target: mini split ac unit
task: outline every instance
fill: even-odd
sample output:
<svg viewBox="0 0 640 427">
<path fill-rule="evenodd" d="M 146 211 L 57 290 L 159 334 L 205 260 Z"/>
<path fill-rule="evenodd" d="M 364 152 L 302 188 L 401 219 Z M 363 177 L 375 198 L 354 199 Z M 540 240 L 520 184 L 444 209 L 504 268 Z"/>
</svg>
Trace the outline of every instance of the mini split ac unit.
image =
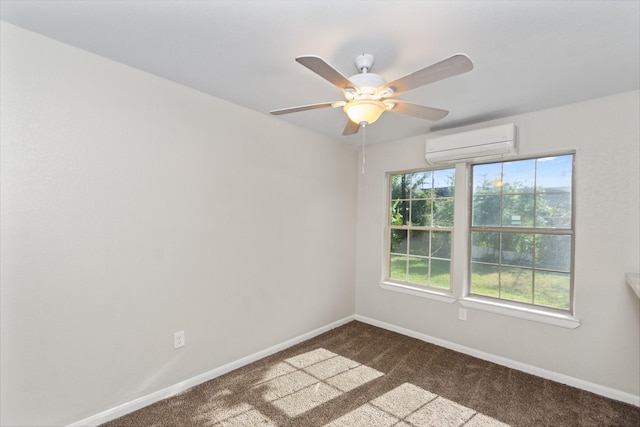
<svg viewBox="0 0 640 427">
<path fill-rule="evenodd" d="M 433 165 L 437 164 L 454 163 L 494 158 L 499 158 L 517 154 L 516 129 L 514 124 L 508 124 L 433 138 L 426 139 L 426 161 Z"/>
</svg>

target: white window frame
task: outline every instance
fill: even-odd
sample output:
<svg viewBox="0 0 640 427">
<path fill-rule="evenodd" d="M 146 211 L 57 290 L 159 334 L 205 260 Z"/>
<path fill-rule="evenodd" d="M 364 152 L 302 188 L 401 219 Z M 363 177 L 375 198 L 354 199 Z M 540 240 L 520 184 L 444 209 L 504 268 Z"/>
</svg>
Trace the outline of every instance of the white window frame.
<svg viewBox="0 0 640 427">
<path fill-rule="evenodd" d="M 387 196 L 385 199 L 385 243 L 384 256 L 383 279 L 379 285 L 384 289 L 389 290 L 448 303 L 452 303 L 456 301 L 453 291 L 453 241 L 455 234 L 455 204 L 456 198 L 455 193 L 458 185 L 456 180 L 454 180 L 454 226 L 449 227 L 433 226 L 415 226 L 409 225 L 406 229 L 408 233 L 412 230 L 435 231 L 442 231 L 451 233 L 451 252 L 449 260 L 450 264 L 450 285 L 449 289 L 445 289 L 396 280 L 390 278 L 391 240 L 391 229 L 399 229 L 391 224 L 390 211 L 392 200 L 391 175 L 411 174 L 421 172 L 433 172 L 441 170 L 453 169 L 453 165 L 444 167 L 418 169 L 389 172 L 385 175 L 385 187 Z M 456 173 L 454 170 L 454 178 Z"/>
<path fill-rule="evenodd" d="M 508 301 L 492 300 L 470 294 L 470 240 L 471 190 L 472 182 L 470 182 L 472 164 L 492 163 L 488 162 L 460 163 L 440 168 L 424 168 L 405 171 L 395 171 L 386 173 L 385 186 L 386 195 L 384 210 L 384 242 L 382 275 L 383 279 L 379 284 L 382 289 L 451 304 L 457 301 L 462 307 L 571 329 L 577 328 L 581 322 L 576 315 L 574 282 L 575 272 L 575 251 L 572 247 L 572 265 L 571 312 L 563 312 L 542 307 L 522 305 Z M 451 292 L 440 292 L 429 289 L 425 289 L 390 281 L 388 269 L 390 248 L 389 235 L 389 208 L 391 201 L 390 175 L 430 170 L 445 169 L 455 166 L 454 223 L 451 241 Z M 574 158 L 572 189 L 572 229 L 575 234 L 575 223 L 576 209 L 575 205 L 576 183 L 576 152 L 572 150 L 522 156 L 509 157 L 508 161 L 532 158 L 539 158 L 572 154 Z M 502 160 L 495 160 L 494 163 Z"/>
<path fill-rule="evenodd" d="M 461 305 L 468 307 L 505 315 L 541 322 L 568 328 L 575 328 L 579 326 L 579 321 L 575 316 L 574 296 L 575 258 L 575 204 L 576 184 L 575 151 L 523 156 L 493 161 L 471 163 L 466 169 L 465 181 L 468 185 L 467 204 L 467 216 L 466 223 L 468 236 L 466 239 L 467 249 L 465 253 L 467 257 L 463 296 L 460 300 Z M 570 298 L 568 310 L 557 309 L 534 304 L 524 303 L 497 298 L 471 294 L 471 231 L 493 231 L 500 229 L 527 233 L 546 234 L 556 234 L 553 229 L 505 227 L 472 227 L 472 198 L 473 194 L 471 174 L 471 166 L 480 164 L 497 163 L 566 155 L 573 155 L 571 190 L 571 226 L 567 229 L 562 229 L 561 234 L 571 236 L 571 245 Z"/>
</svg>

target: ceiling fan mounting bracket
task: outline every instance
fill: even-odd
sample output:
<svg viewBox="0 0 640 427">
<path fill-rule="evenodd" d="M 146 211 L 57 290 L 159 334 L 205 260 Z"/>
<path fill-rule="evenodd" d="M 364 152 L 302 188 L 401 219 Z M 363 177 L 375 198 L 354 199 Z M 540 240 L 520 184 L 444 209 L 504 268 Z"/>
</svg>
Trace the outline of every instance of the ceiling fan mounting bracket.
<svg viewBox="0 0 640 427">
<path fill-rule="evenodd" d="M 359 72 L 364 73 L 370 72 L 371 69 L 375 63 L 375 59 L 373 55 L 364 53 L 357 56 L 354 61 L 357 69 Z"/>
</svg>

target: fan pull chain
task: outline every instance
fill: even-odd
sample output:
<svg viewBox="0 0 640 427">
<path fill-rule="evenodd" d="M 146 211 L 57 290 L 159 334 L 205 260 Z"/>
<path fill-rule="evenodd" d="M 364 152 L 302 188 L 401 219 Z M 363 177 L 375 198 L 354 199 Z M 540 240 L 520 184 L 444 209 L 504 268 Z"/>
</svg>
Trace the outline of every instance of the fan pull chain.
<svg viewBox="0 0 640 427">
<path fill-rule="evenodd" d="M 362 174 L 366 173 L 365 172 L 365 168 L 366 158 L 365 154 L 366 138 L 366 127 L 367 123 L 366 122 L 362 122 L 360 123 L 362 130 Z"/>
</svg>

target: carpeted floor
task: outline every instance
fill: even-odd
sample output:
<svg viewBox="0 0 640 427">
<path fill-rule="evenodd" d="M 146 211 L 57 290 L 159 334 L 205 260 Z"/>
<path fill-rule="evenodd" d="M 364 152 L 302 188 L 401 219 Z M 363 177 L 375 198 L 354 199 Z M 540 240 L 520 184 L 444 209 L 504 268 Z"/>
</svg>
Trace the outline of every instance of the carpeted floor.
<svg viewBox="0 0 640 427">
<path fill-rule="evenodd" d="M 271 356 L 103 425 L 107 427 L 126 426 L 356 426 L 612 426 L 640 426 L 640 408 L 504 367 L 363 323 L 354 321 Z"/>
</svg>

